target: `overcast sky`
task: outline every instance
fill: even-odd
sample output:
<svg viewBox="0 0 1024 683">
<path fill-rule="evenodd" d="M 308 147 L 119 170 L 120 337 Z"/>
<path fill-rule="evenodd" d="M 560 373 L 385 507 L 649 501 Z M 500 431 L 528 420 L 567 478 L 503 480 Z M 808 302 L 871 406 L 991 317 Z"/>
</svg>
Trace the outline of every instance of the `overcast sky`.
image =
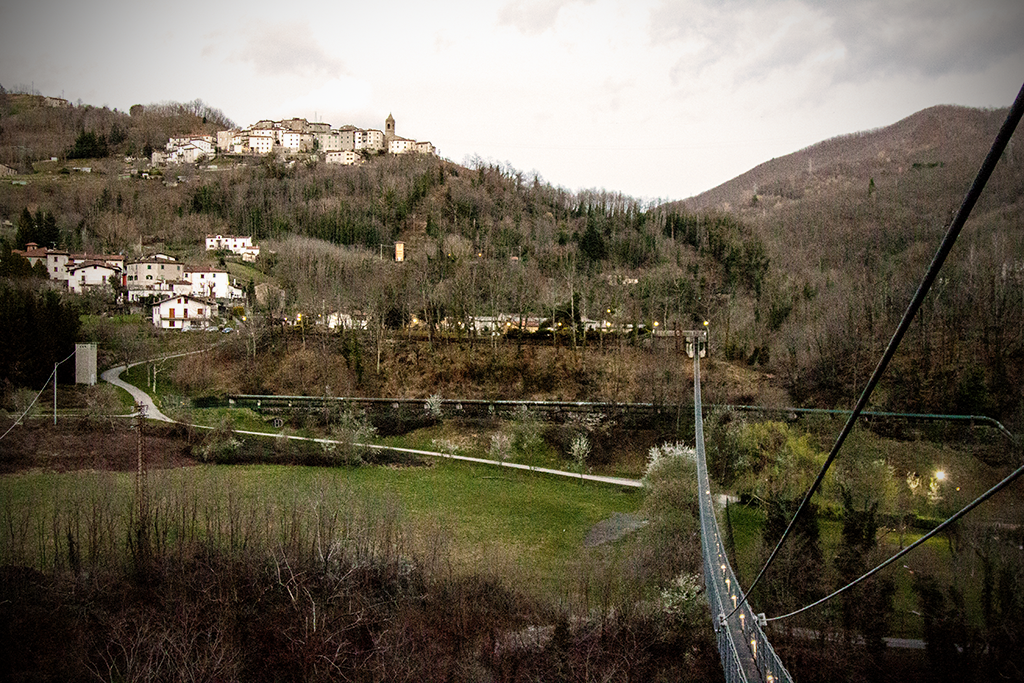
<svg viewBox="0 0 1024 683">
<path fill-rule="evenodd" d="M 46 94 L 127 111 L 131 104 L 201 99 L 243 126 L 264 118 L 297 117 L 382 130 L 387 114 L 394 114 L 398 135 L 433 142 L 443 156 L 460 163 L 472 155 L 505 164 L 571 190 L 598 188 L 646 199 L 682 199 L 707 190 L 763 162 L 833 136 L 883 126 L 937 103 L 1001 108 L 1010 105 L 1024 81 L 1024 1 L 1015 0 L 396 0 L 392 3 L 340 0 L 152 3 L 138 0 L 27 0 L 7 4 L 0 14 L 0 84 L 8 88 L 24 84 Z"/>
</svg>

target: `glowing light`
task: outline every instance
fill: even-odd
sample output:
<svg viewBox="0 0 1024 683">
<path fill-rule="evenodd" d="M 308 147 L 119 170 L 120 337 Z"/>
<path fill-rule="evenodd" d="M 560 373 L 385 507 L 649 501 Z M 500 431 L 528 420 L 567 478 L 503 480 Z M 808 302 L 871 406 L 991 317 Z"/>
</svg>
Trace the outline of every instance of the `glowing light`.
<svg viewBox="0 0 1024 683">
<path fill-rule="evenodd" d="M 947 473 L 943 470 L 940 469 L 935 472 L 935 476 L 936 480 L 940 481 L 945 481 L 947 477 Z"/>
</svg>

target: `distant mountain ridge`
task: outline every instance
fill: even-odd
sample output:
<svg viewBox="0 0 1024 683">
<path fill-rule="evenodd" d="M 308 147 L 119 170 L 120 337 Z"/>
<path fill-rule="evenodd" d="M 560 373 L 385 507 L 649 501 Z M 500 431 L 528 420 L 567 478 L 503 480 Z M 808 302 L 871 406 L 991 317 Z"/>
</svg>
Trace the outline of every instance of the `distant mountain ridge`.
<svg viewBox="0 0 1024 683">
<path fill-rule="evenodd" d="M 939 105 L 920 111 L 889 126 L 828 139 L 788 155 L 765 162 L 727 182 L 681 202 L 688 211 L 736 210 L 766 201 L 770 203 L 803 198 L 810 193 L 817 194 L 838 180 L 861 182 L 866 189 L 870 183 L 919 169 L 945 165 L 979 164 L 1006 115 L 1006 109 L 982 109 L 948 105 Z"/>
</svg>

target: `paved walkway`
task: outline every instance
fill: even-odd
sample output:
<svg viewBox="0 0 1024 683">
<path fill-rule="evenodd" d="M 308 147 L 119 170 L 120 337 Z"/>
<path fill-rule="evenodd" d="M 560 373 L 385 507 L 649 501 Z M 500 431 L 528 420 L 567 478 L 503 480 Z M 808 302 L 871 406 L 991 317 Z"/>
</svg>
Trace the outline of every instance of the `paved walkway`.
<svg viewBox="0 0 1024 683">
<path fill-rule="evenodd" d="M 515 469 L 525 470 L 557 476 L 580 479 L 587 481 L 641 489 L 642 481 L 634 479 L 586 474 L 530 466 L 518 463 L 496 461 L 488 459 L 415 449 L 373 444 L 354 444 L 362 447 L 379 450 L 387 450 L 431 457 L 437 457 Z M 127 366 L 123 365 L 108 369 L 101 374 L 101 379 L 129 392 L 135 401 L 146 406 L 147 418 L 170 423 L 177 422 L 160 411 L 151 397 L 143 390 L 121 379 L 120 376 L 126 369 L 149 361 L 140 361 Z M 288 439 L 321 443 L 340 443 L 335 440 L 278 434 L 273 432 L 261 432 L 242 430 L 233 430 L 238 434 L 242 434 L 272 438 L 284 437 Z M 211 429 L 203 425 L 189 425 L 196 428 Z M 177 354 L 163 358 L 171 358 L 189 354 Z"/>
<path fill-rule="evenodd" d="M 120 379 L 120 375 L 128 368 L 122 365 L 104 371 L 101 375 L 102 380 L 127 391 L 133 398 L 136 404 L 141 404 L 146 406 L 146 416 L 151 419 L 166 422 L 174 422 L 172 419 L 165 415 L 159 410 L 150 396 L 141 389 Z"/>
</svg>

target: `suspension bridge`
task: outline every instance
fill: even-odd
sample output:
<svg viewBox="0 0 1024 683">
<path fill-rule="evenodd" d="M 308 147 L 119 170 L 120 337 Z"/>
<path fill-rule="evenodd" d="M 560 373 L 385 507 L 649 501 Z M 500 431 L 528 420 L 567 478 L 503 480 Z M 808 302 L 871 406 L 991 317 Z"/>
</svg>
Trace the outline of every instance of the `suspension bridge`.
<svg viewBox="0 0 1024 683">
<path fill-rule="evenodd" d="M 694 390 L 695 434 L 704 581 L 726 683 L 746 683 L 751 682 L 772 683 L 791 682 L 792 678 L 773 649 L 764 631 L 764 615 L 755 614 L 746 602 L 741 602 L 743 595 L 724 548 L 714 510 L 706 463 L 702 418 L 700 360 L 705 353 L 707 333 L 704 329 L 687 333 L 687 354 L 692 356 L 694 364 Z"/>
</svg>

